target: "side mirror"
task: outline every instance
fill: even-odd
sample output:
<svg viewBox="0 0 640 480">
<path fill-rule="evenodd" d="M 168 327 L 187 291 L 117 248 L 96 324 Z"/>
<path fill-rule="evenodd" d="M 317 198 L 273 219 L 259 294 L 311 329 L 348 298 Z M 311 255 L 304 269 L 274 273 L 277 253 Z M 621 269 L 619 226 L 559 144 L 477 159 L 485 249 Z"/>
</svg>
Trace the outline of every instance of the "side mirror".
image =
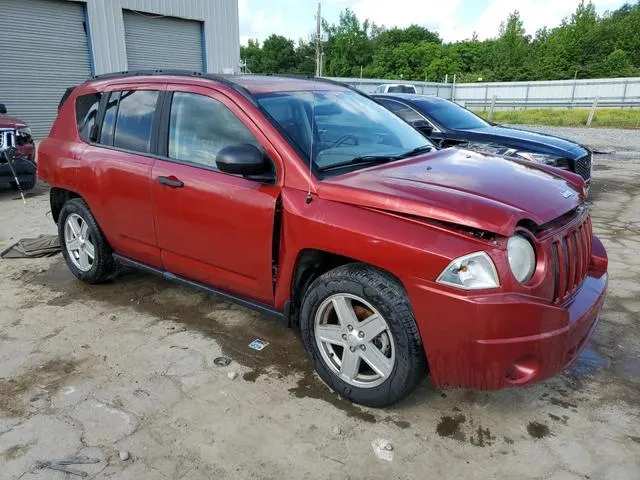
<svg viewBox="0 0 640 480">
<path fill-rule="evenodd" d="M 5 104 L 0 103 L 0 114 L 7 114 L 7 110 Z"/>
<path fill-rule="evenodd" d="M 270 165 L 262 151 L 253 145 L 249 144 L 239 144 L 225 147 L 219 151 L 216 157 L 216 164 L 220 171 L 227 173 L 240 175 L 262 181 L 273 179 Z"/>
<path fill-rule="evenodd" d="M 419 131 L 424 135 L 428 137 L 432 135 L 433 133 L 433 127 L 432 125 L 425 121 L 417 121 L 412 123 L 412 126 Z"/>
</svg>

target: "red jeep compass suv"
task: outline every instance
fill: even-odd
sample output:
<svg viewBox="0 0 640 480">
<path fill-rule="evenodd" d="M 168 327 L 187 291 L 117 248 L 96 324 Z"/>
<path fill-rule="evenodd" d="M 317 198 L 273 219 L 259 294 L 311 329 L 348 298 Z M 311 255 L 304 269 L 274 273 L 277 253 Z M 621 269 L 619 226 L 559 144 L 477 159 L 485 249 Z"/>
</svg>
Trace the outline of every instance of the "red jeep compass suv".
<svg viewBox="0 0 640 480">
<path fill-rule="evenodd" d="M 299 326 L 305 348 L 322 380 L 353 401 L 372 406 L 386 406 L 405 397 L 429 370 L 435 386 L 495 389 L 544 379 L 563 370 L 575 359 L 595 328 L 607 285 L 607 257 L 601 242 L 593 235 L 583 180 L 574 174 L 543 166 L 454 149 L 438 150 L 405 122 L 368 97 L 343 85 L 321 80 L 267 76 L 219 76 L 157 71 L 100 76 L 74 88 L 62 105 L 50 135 L 39 145 L 39 176 L 51 185 L 51 208 L 68 266 L 75 276 L 92 284 L 110 278 L 118 264 L 133 266 L 218 295 Z"/>
</svg>

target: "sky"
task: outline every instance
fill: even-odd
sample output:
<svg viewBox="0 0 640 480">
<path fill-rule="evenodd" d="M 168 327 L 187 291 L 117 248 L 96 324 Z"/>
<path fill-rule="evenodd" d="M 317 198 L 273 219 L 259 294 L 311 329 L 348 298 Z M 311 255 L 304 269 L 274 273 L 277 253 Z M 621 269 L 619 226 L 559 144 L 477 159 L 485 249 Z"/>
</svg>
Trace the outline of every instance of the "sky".
<svg viewBox="0 0 640 480">
<path fill-rule="evenodd" d="M 474 32 L 482 39 L 496 37 L 501 22 L 512 12 L 518 9 L 524 21 L 527 33 L 534 35 L 537 29 L 546 26 L 553 27 L 559 25 L 562 19 L 575 11 L 581 0 L 322 0 L 322 16 L 330 23 L 337 23 L 340 12 L 348 7 L 354 11 L 360 20 L 369 19 L 379 25 L 404 27 L 416 23 L 438 32 L 445 42 L 449 42 L 471 38 Z M 318 0 L 238 0 L 240 19 L 240 40 L 244 46 L 250 38 L 263 40 L 273 33 L 295 40 L 301 39 L 308 40 L 315 27 L 315 14 Z M 592 0 L 599 13 L 615 9 L 624 4 L 626 0 Z"/>
</svg>

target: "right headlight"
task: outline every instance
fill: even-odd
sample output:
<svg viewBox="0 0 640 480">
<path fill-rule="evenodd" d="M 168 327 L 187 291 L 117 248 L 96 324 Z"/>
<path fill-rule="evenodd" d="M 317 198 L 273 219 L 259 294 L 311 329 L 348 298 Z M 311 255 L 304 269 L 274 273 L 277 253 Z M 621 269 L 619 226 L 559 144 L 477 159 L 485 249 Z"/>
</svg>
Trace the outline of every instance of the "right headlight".
<svg viewBox="0 0 640 480">
<path fill-rule="evenodd" d="M 438 283 L 456 287 L 467 290 L 489 289 L 499 287 L 499 280 L 495 266 L 490 257 L 484 252 L 476 252 L 458 258 L 452 261 L 443 271 L 439 276 L 436 281 Z"/>
<path fill-rule="evenodd" d="M 507 247 L 508 255 L 508 260 L 512 273 L 519 282 L 524 284 L 530 280 L 534 273 L 536 264 L 535 251 L 530 241 L 521 235 L 515 235 L 509 238 Z"/>
</svg>

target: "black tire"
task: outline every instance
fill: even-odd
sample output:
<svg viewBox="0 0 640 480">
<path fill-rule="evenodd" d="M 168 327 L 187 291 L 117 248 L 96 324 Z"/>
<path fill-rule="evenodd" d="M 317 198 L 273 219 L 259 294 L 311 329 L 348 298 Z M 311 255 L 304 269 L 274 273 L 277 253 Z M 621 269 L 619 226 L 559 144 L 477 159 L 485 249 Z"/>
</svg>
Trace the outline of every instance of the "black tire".
<svg viewBox="0 0 640 480">
<path fill-rule="evenodd" d="M 426 363 L 420 335 L 405 290 L 396 279 L 384 272 L 366 265 L 353 263 L 339 267 L 324 274 L 314 281 L 306 292 L 303 300 L 300 318 L 300 325 L 304 347 L 311 359 L 318 374 L 332 389 L 341 395 L 359 404 L 374 407 L 383 407 L 396 403 L 410 394 L 424 377 L 426 370 Z M 365 300 L 378 310 L 385 319 L 391 332 L 396 350 L 396 360 L 391 373 L 385 381 L 376 387 L 362 388 L 347 383 L 336 374 L 324 360 L 315 339 L 314 326 L 316 313 L 324 300 L 330 296 L 340 293 L 356 295 Z"/>
<path fill-rule="evenodd" d="M 80 198 L 73 198 L 65 203 L 61 210 L 58 221 L 58 234 L 63 256 L 71 272 L 79 279 L 91 284 L 101 283 L 111 279 L 116 271 L 116 266 L 112 255 L 112 251 L 103 234 L 85 201 Z M 71 214 L 78 214 L 86 224 L 94 244 L 95 256 L 93 263 L 88 271 L 83 271 L 76 267 L 69 257 L 69 253 L 65 244 L 64 228 L 67 218 Z"/>
<path fill-rule="evenodd" d="M 34 188 L 37 180 L 35 174 L 32 178 L 26 181 L 21 181 L 20 184 L 22 191 L 26 191 L 30 190 Z M 14 182 L 11 183 L 11 188 L 15 191 L 19 191 L 17 184 Z"/>
</svg>

